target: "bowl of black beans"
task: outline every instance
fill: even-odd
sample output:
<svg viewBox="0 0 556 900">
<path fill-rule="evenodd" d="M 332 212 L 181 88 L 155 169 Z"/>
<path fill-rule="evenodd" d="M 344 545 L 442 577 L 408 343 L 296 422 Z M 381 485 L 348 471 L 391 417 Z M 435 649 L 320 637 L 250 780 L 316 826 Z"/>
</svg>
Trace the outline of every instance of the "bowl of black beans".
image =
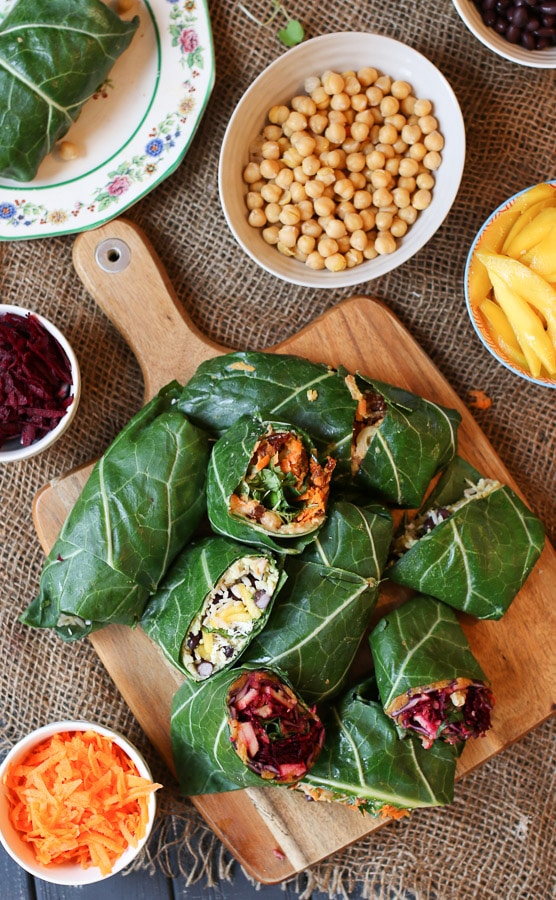
<svg viewBox="0 0 556 900">
<path fill-rule="evenodd" d="M 556 68 L 556 0 L 452 0 L 462 20 L 479 41 L 499 55 L 518 64 L 538 68 Z"/>
</svg>

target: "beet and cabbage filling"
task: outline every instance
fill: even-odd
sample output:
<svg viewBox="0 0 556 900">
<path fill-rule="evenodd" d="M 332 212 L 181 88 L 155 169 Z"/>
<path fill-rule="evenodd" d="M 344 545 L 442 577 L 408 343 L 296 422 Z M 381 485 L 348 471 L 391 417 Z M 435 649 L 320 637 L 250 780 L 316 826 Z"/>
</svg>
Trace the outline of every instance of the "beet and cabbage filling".
<svg viewBox="0 0 556 900">
<path fill-rule="evenodd" d="M 36 316 L 6 313 L 0 316 L 0 448 L 6 441 L 17 439 L 26 447 L 43 437 L 57 425 L 73 401 L 71 393 L 72 379 L 70 363 L 64 350 Z"/>
<path fill-rule="evenodd" d="M 335 460 L 329 457 L 323 467 L 299 435 L 291 431 L 275 431 L 270 424 L 267 432 L 256 444 L 248 466 L 243 478 L 230 497 L 230 513 L 235 516 L 254 521 L 270 533 L 287 534 L 301 533 L 319 526 L 324 521 Z"/>
<path fill-rule="evenodd" d="M 404 696 L 397 698 L 396 703 L 386 711 L 401 728 L 415 732 L 420 736 L 423 747 L 429 750 L 433 745 L 434 741 L 438 739 L 450 744 L 455 744 L 484 735 L 491 726 L 491 713 L 494 703 L 493 693 L 483 682 L 455 679 L 446 684 L 434 685 L 408 692 Z"/>
<path fill-rule="evenodd" d="M 253 670 L 245 672 L 230 687 L 227 698 L 228 718 L 232 745 L 243 763 L 252 771 L 263 779 L 278 784 L 293 784 L 306 775 L 318 757 L 324 741 L 325 732 L 321 721 L 313 708 L 309 708 L 291 688 L 272 671 Z"/>
</svg>

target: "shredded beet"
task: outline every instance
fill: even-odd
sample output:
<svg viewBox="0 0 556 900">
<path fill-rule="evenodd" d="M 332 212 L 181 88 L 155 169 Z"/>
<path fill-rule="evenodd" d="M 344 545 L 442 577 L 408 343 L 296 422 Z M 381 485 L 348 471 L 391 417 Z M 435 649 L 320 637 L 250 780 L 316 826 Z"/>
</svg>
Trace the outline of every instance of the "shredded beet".
<svg viewBox="0 0 556 900">
<path fill-rule="evenodd" d="M 45 435 L 56 426 L 73 400 L 71 393 L 72 380 L 70 363 L 62 347 L 44 327 L 38 318 L 30 313 L 24 316 L 8 312 L 0 315 L 0 447 L 8 440 L 18 438 L 23 446 L 28 446 Z"/>
<path fill-rule="evenodd" d="M 242 674 L 230 689 L 228 697 L 229 722 L 232 742 L 236 751 L 245 764 L 262 778 L 277 783 L 293 784 L 309 771 L 318 756 L 324 740 L 324 728 L 314 709 L 307 707 L 293 691 L 272 672 L 256 670 Z"/>
<path fill-rule="evenodd" d="M 406 704 L 394 714 L 397 724 L 420 735 L 424 748 L 429 749 L 435 740 L 439 739 L 451 744 L 460 743 L 472 737 L 478 737 L 484 734 L 491 726 L 490 714 L 494 704 L 494 698 L 488 686 L 481 682 L 473 682 L 463 689 L 454 681 L 444 687 L 428 689 L 410 696 Z M 458 697 L 459 705 L 454 705 L 451 694 Z"/>
</svg>

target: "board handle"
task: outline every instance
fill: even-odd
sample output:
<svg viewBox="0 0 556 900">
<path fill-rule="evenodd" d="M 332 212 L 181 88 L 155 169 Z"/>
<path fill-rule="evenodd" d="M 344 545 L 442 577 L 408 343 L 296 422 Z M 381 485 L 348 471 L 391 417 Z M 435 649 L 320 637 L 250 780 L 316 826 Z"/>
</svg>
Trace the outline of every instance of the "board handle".
<svg viewBox="0 0 556 900">
<path fill-rule="evenodd" d="M 191 377 L 199 364 L 206 359 L 225 352 L 224 348 L 204 336 L 194 324 L 181 305 L 155 249 L 139 227 L 125 218 L 118 218 L 98 228 L 78 234 L 73 247 L 73 263 L 76 271 L 87 290 L 123 336 L 135 354 L 144 379 L 146 401 L 155 395 L 160 388 L 175 378 L 184 382 Z"/>
</svg>

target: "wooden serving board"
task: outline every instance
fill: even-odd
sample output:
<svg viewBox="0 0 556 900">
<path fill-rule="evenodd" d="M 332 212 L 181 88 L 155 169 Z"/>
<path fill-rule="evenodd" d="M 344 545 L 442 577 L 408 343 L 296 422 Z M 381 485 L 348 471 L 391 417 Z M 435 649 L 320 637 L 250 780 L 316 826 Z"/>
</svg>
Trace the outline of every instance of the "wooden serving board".
<svg viewBox="0 0 556 900">
<path fill-rule="evenodd" d="M 185 314 L 154 251 L 138 228 L 122 218 L 78 236 L 74 245 L 74 265 L 85 286 L 135 351 L 145 379 L 145 400 L 174 377 L 185 383 L 202 360 L 227 351 L 203 337 Z M 549 717 L 555 692 L 556 670 L 555 629 L 556 553 L 547 542 L 537 566 L 505 616 L 498 622 L 461 618 L 473 651 L 490 678 L 496 698 L 492 729 L 482 738 L 468 743 L 458 765 L 458 778 L 486 761 Z M 294 336 L 270 350 L 296 354 L 353 370 L 402 386 L 440 403 L 458 409 L 461 414 L 460 451 L 477 469 L 518 489 L 472 415 L 401 323 L 384 304 L 358 295 L 334 307 Z M 309 804 L 296 792 L 268 787 L 193 798 L 206 821 L 250 874 L 264 884 L 278 883 L 385 824 L 351 809 L 324 803 Z M 173 768 L 169 729 L 171 700 L 182 678 L 141 630 L 112 625 L 89 637 L 99 656 L 145 732 L 169 766 Z M 37 494 L 33 508 L 34 521 L 43 549 L 48 552 L 93 466 L 85 466 L 52 481 Z M 382 591 L 379 609 L 400 601 L 402 590 L 391 584 Z M 435 809 L 419 815 L 435 816 Z"/>
</svg>

